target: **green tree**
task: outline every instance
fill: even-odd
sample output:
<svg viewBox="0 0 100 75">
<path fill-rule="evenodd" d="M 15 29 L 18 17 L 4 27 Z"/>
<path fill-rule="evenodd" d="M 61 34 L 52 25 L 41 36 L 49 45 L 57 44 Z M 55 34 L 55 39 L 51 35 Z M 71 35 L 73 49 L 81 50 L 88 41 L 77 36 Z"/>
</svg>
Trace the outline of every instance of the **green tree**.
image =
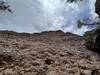
<svg viewBox="0 0 100 75">
<path fill-rule="evenodd" d="M 10 10 L 10 6 L 7 2 L 1 1 L 0 1 L 0 10 L 12 12 L 11 8 Z"/>
<path fill-rule="evenodd" d="M 88 22 L 91 20 L 87 19 L 85 20 L 78 20 L 77 23 L 77 27 L 80 28 L 83 26 L 93 27 L 98 28 L 100 29 L 100 19 L 97 20 L 97 21 L 90 23 Z"/>
<path fill-rule="evenodd" d="M 81 1 L 83 0 L 67 0 L 67 2 L 74 2 Z"/>
</svg>

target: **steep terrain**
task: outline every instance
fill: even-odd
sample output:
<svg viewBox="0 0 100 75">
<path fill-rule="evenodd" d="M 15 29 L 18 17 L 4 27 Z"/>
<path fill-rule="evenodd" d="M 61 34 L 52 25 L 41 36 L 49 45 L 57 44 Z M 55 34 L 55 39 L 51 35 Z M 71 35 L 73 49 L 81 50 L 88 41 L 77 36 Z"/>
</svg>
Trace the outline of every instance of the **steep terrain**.
<svg viewBox="0 0 100 75">
<path fill-rule="evenodd" d="M 54 31 L 38 33 L 31 34 L 25 33 L 18 33 L 10 31 L 0 31 L 0 75 L 100 75 L 100 54 L 98 54 L 89 50 L 86 49 L 84 45 L 84 39 L 80 36 L 73 34 L 69 33 L 65 33 L 61 31 Z"/>
</svg>

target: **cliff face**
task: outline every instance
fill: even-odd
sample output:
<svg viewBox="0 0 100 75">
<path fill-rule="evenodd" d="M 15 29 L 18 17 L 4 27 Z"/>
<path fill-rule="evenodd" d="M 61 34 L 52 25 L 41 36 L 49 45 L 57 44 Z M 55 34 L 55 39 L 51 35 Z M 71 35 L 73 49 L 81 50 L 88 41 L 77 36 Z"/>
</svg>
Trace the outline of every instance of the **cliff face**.
<svg viewBox="0 0 100 75">
<path fill-rule="evenodd" d="M 100 0 L 96 0 L 95 7 L 96 8 L 95 11 L 100 17 Z"/>
<path fill-rule="evenodd" d="M 99 70 L 100 72 L 100 58 L 98 54 L 93 52 L 86 49 L 84 45 L 84 39 L 80 36 L 73 34 L 69 33 L 65 33 L 61 31 L 57 31 L 45 32 L 33 34 L 20 33 L 4 31 L 1 31 L 0 34 L 0 75 L 100 75 Z"/>
</svg>

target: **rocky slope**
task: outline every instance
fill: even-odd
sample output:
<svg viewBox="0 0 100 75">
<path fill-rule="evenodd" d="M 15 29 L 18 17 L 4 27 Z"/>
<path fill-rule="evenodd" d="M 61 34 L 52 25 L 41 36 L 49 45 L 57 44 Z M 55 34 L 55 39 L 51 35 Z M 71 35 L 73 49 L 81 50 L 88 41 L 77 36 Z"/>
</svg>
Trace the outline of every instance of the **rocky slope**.
<svg viewBox="0 0 100 75">
<path fill-rule="evenodd" d="M 65 33 L 61 31 L 54 31 L 46 32 L 31 34 L 23 33 L 19 33 L 8 31 L 0 31 L 0 75 L 100 75 L 100 55 L 96 53 L 86 49 L 86 48 L 84 45 L 84 39 L 80 36 L 73 34 L 69 33 Z"/>
</svg>

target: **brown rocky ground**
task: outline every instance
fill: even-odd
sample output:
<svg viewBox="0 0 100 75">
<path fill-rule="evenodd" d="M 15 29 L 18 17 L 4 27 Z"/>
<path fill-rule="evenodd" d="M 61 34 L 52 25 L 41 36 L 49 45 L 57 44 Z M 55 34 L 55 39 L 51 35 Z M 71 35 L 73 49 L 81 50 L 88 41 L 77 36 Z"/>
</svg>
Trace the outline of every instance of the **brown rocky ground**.
<svg viewBox="0 0 100 75">
<path fill-rule="evenodd" d="M 99 54 L 96 53 L 86 49 L 84 45 L 84 39 L 80 36 L 73 34 L 69 33 L 65 33 L 61 31 L 56 31 L 37 33 L 34 34 L 20 33 L 4 31 L 0 31 L 0 75 L 100 75 L 100 58 Z"/>
</svg>

